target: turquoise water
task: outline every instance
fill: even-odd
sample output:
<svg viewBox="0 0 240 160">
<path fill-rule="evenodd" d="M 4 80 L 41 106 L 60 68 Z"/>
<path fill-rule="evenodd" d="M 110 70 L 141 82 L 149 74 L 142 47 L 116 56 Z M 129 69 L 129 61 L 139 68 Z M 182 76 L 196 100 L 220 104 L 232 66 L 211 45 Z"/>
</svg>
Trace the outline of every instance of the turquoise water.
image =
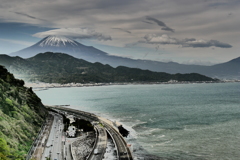
<svg viewBox="0 0 240 160">
<path fill-rule="evenodd" d="M 142 156 L 146 157 L 144 149 L 150 154 L 155 155 L 168 160 L 172 159 L 183 160 L 200 160 L 204 159 L 219 160 L 240 160 L 240 83 L 222 83 L 220 84 L 172 84 L 150 85 L 133 85 L 111 86 L 73 88 L 57 88 L 35 92 L 42 100 L 44 104 L 52 105 L 63 104 L 70 104 L 72 108 L 88 111 L 107 118 L 121 122 L 131 132 L 131 134 L 126 140 L 134 145 L 134 155 L 141 157 Z"/>
</svg>

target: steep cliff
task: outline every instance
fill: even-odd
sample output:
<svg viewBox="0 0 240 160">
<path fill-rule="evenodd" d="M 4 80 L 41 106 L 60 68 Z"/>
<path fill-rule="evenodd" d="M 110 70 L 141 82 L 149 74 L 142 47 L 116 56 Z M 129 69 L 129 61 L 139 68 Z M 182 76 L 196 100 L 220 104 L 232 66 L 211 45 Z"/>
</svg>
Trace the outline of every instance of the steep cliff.
<svg viewBox="0 0 240 160">
<path fill-rule="evenodd" d="M 24 159 L 27 153 L 44 120 L 46 113 L 46 111 L 41 101 L 32 90 L 33 89 L 24 87 L 24 81 L 15 79 L 13 75 L 8 72 L 3 66 L 0 66 L 0 160 L 17 159 Z"/>
</svg>

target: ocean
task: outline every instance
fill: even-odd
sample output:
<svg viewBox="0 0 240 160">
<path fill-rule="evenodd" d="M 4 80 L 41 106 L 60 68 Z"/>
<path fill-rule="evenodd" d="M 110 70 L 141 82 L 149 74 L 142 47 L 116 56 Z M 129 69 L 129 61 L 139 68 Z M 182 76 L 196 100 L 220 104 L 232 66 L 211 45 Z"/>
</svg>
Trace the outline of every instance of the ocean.
<svg viewBox="0 0 240 160">
<path fill-rule="evenodd" d="M 126 138 L 127 142 L 133 145 L 133 152 L 135 157 L 145 157 L 145 159 L 182 160 L 240 160 L 240 83 L 221 83 L 203 84 L 167 84 L 145 85 L 117 85 L 93 87 L 52 88 L 47 90 L 36 91 L 36 94 L 41 98 L 43 103 L 47 105 L 68 105 L 72 108 L 94 113 L 105 118 L 122 123 L 124 127 L 130 131 L 130 135 Z"/>
</svg>

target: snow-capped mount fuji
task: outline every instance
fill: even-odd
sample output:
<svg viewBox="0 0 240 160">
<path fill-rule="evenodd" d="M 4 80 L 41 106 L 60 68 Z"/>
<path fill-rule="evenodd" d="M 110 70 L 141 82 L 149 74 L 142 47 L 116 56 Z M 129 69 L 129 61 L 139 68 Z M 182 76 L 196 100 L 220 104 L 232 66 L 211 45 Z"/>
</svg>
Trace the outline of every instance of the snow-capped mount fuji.
<svg viewBox="0 0 240 160">
<path fill-rule="evenodd" d="M 68 46 L 72 46 L 74 47 L 79 45 L 81 44 L 71 39 L 65 37 L 59 36 L 47 36 L 49 37 L 45 37 L 44 39 L 37 43 L 39 47 L 40 45 L 41 47 L 52 46 L 59 47 Z"/>
<path fill-rule="evenodd" d="M 96 57 L 105 56 L 108 54 L 95 48 L 91 46 L 86 46 L 76 41 L 66 37 L 60 36 L 47 36 L 37 43 L 29 47 L 16 52 L 11 53 L 8 55 L 13 56 L 18 56 L 24 58 L 29 58 L 34 56 L 38 54 L 39 53 L 52 52 L 65 53 L 74 56 L 74 57 L 84 59 L 91 62 L 97 62 Z"/>
</svg>

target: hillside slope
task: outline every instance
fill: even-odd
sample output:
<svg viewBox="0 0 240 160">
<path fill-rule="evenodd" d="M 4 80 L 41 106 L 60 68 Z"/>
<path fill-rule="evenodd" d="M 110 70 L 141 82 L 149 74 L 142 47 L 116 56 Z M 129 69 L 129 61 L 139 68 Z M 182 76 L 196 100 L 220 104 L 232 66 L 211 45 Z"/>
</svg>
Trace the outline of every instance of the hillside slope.
<svg viewBox="0 0 240 160">
<path fill-rule="evenodd" d="M 0 158 L 1 160 L 14 159 L 14 160 L 19 159 L 25 159 L 25 156 L 31 145 L 40 128 L 45 116 L 46 112 L 44 107 L 40 100 L 32 90 L 31 88 L 27 88 L 23 86 L 25 81 L 21 80 L 15 79 L 13 75 L 8 72 L 3 66 L 0 66 Z"/>
<path fill-rule="evenodd" d="M 41 53 L 31 58 L 25 59 L 18 57 L 11 57 L 4 55 L 0 55 L 0 64 L 4 65 L 13 73 L 26 80 L 31 81 L 38 81 L 50 83 L 88 83 L 92 82 L 96 83 L 121 82 L 166 82 L 170 80 L 187 81 L 214 81 L 213 79 L 199 74 L 194 73 L 188 74 L 170 74 L 162 72 L 155 72 L 147 70 L 143 70 L 135 68 L 130 68 L 121 66 L 114 68 L 109 65 L 104 65 L 100 63 L 91 63 L 81 59 L 78 59 L 67 54 L 59 53 L 45 52 L 47 53 Z"/>
</svg>

